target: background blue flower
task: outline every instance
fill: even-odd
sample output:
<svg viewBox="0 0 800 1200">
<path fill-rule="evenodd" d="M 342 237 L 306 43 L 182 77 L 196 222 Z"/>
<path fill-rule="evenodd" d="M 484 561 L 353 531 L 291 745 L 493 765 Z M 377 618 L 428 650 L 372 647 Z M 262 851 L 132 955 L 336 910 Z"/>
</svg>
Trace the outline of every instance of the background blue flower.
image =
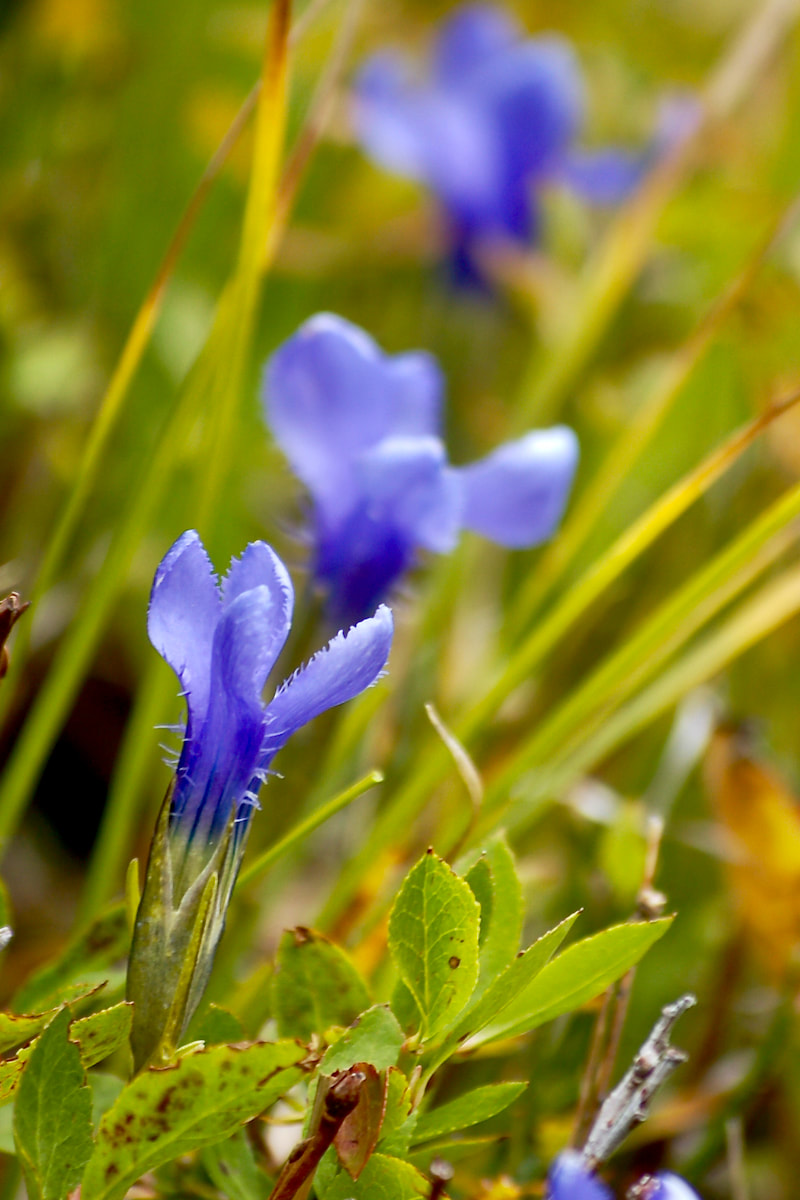
<svg viewBox="0 0 800 1200">
<path fill-rule="evenodd" d="M 461 528 L 471 529 L 510 548 L 536 545 L 550 537 L 561 518 L 578 459 L 577 439 L 570 429 L 560 426 L 528 434 L 502 446 L 482 460 L 465 467 L 450 467 L 440 436 L 443 381 L 437 363 L 422 352 L 387 356 L 365 332 L 337 316 L 319 313 L 276 351 L 268 364 L 265 383 L 265 413 L 274 436 L 313 498 L 314 548 L 313 573 L 326 590 L 328 613 L 334 623 L 353 621 L 374 609 L 417 558 L 418 547 L 442 554 L 453 548 Z"/>
<path fill-rule="evenodd" d="M 234 811 L 234 858 L 238 860 L 259 788 L 276 753 L 297 729 L 328 708 L 345 702 L 375 682 L 387 662 L 393 628 L 391 612 L 384 606 L 345 635 L 341 633 L 280 687 L 267 705 L 260 695 L 286 640 L 292 620 L 293 588 L 283 563 L 265 542 L 251 542 L 220 584 L 197 533 L 189 530 L 176 541 L 158 568 L 152 589 L 147 628 L 153 645 L 179 676 L 187 705 L 187 721 L 170 811 L 170 837 L 177 850 L 173 867 L 188 886 L 192 873 L 222 835 Z"/>
<path fill-rule="evenodd" d="M 572 1149 L 561 1153 L 552 1164 L 548 1178 L 548 1190 L 549 1200 L 613 1200 L 613 1194 L 605 1183 L 587 1170 L 580 1154 Z M 699 1200 L 697 1193 L 681 1178 L 673 1173 L 662 1172 L 642 1180 L 639 1185 L 641 1200 Z"/>
<path fill-rule="evenodd" d="M 525 37 L 515 21 L 500 8 L 480 4 L 463 6 L 442 25 L 434 45 L 428 79 L 418 79 L 408 61 L 389 51 L 373 55 L 363 66 L 355 81 L 353 115 L 357 138 L 374 161 L 391 171 L 420 181 L 434 192 L 444 211 L 451 241 L 456 274 L 461 280 L 481 277 L 474 251 L 496 240 L 527 243 L 539 231 L 538 188 L 549 180 L 562 180 L 594 203 L 616 203 L 634 187 L 657 154 L 687 129 L 694 102 L 669 103 L 651 146 L 638 153 L 616 148 L 580 152 L 573 145 L 583 122 L 584 94 L 578 62 L 569 42 L 558 36 Z"/>
</svg>

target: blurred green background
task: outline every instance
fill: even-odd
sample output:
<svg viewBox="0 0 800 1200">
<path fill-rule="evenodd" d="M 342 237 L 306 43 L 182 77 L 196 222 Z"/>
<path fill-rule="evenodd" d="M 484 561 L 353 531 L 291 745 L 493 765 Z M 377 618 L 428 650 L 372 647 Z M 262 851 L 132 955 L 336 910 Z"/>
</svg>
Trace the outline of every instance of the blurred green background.
<svg viewBox="0 0 800 1200">
<path fill-rule="evenodd" d="M 258 75 L 267 18 L 265 5 L 201 0 L 4 0 L 0 17 L 0 587 L 28 594 L 78 469 L 91 424 L 132 322 L 203 170 Z M 584 270 L 616 219 L 612 211 L 590 211 L 557 187 L 546 194 L 543 239 L 494 293 L 456 292 L 448 282 L 435 203 L 422 189 L 377 170 L 357 149 L 348 119 L 347 80 L 366 53 L 389 42 L 421 57 L 448 4 L 366 0 L 325 131 L 306 172 L 266 282 L 242 382 L 233 466 L 215 524 L 213 552 L 220 567 L 252 537 L 265 537 L 286 557 L 302 589 L 301 493 L 263 427 L 257 398 L 261 366 L 272 349 L 316 310 L 332 310 L 364 326 L 388 352 L 424 347 L 439 356 L 448 380 L 447 441 L 455 463 L 484 454 L 513 430 L 524 380 L 564 346 Z M 725 845 L 702 773 L 693 760 L 673 786 L 675 804 L 656 881 L 680 919 L 640 972 L 622 1055 L 632 1052 L 662 1004 L 693 988 L 702 1000 L 679 1035 L 698 1057 L 663 1123 L 663 1139 L 678 1138 L 678 1163 L 696 1160 L 710 1194 L 732 1195 L 726 1166 L 724 1097 L 742 1091 L 729 1116 L 745 1130 L 752 1200 L 789 1198 L 800 1162 L 797 1032 L 788 1016 L 795 986 L 758 960 L 736 915 L 737 885 L 724 872 Z M 572 423 L 582 441 L 579 495 L 675 354 L 719 295 L 758 254 L 766 234 L 795 198 L 800 182 L 800 38 L 790 19 L 738 105 L 704 130 L 612 318 L 548 416 Z M 202 432 L 192 427 L 124 578 L 5 864 L 18 929 L 11 978 L 20 978 L 70 927 L 128 715 L 152 653 L 145 638 L 145 605 L 154 567 L 179 532 L 194 524 Z M 2 750 L 7 757 L 68 628 L 75 622 L 209 329 L 219 295 L 236 257 L 250 158 L 249 128 L 213 185 L 169 283 L 164 305 L 63 566 L 36 610 L 29 657 L 6 702 Z M 593 532 L 558 587 L 563 590 L 627 525 L 736 427 L 800 385 L 800 222 L 790 216 L 645 452 L 597 514 Z M 646 142 L 660 97 L 677 86 L 700 93 L 760 7 L 746 0 L 563 0 L 511 5 L 530 33 L 556 29 L 571 40 L 583 65 L 587 96 L 585 145 Z M 423 724 L 421 701 L 435 698 L 446 720 L 470 702 L 510 643 L 501 623 L 541 553 L 502 554 L 469 540 L 451 563 L 426 564 L 400 601 L 393 678 L 403 690 L 366 743 L 340 769 L 394 756 L 396 776 Z M 559 645 L 532 693 L 496 727 L 479 765 L 490 773 L 514 739 L 584 678 L 588 669 L 800 474 L 800 413 L 789 412 L 622 576 Z M 673 716 L 669 712 L 600 767 L 604 790 L 554 808 L 517 844 L 529 890 L 532 933 L 579 904 L 587 908 L 582 931 L 627 917 L 642 870 L 638 799 L 651 786 Z M 800 625 L 794 619 L 736 662 L 712 686 L 716 713 L 757 722 L 759 757 L 781 769 L 789 793 L 800 785 Z M 565 1129 L 553 1116 L 573 1106 L 590 1023 L 584 1018 L 541 1031 L 532 1048 L 537 1079 L 519 1117 L 518 1148 L 538 1120 L 540 1148 L 517 1153 L 518 1176 L 534 1175 Z M 281 924 L 311 919 L 369 807 L 363 804 L 310 852 L 318 870 L 281 878 L 287 889 L 259 936 L 268 948 Z M 292 60 L 289 142 L 298 135 L 348 5 L 332 0 L 313 14 Z M 145 851 L 152 813 L 168 780 L 153 735 L 143 803 L 127 855 Z M 270 781 L 265 801 L 279 809 L 299 790 L 289 766 L 311 773 L 302 745 L 277 765 L 288 779 Z M 656 1165 L 663 1149 L 655 1132 L 644 1151 Z M 783 872 L 760 846 L 765 876 Z M 800 904 L 787 883 L 786 912 Z"/>
</svg>

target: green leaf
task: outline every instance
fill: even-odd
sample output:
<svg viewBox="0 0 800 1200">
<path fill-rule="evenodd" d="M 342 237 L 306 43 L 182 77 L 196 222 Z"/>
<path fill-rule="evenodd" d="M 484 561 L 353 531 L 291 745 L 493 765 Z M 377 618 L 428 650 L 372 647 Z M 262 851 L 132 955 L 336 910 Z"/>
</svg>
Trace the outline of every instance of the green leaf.
<svg viewBox="0 0 800 1200">
<path fill-rule="evenodd" d="M 81 1063 L 85 1069 L 92 1066 L 106 1058 L 127 1042 L 130 1032 L 132 1016 L 132 1005 L 124 1002 L 111 1008 L 71 1022 L 69 1036 L 71 1041 L 78 1043 Z M 0 1106 L 8 1101 L 17 1089 L 26 1063 L 39 1039 L 35 1039 L 30 1045 L 22 1047 L 13 1059 L 0 1061 Z"/>
<path fill-rule="evenodd" d="M 488 1135 L 465 1137 L 454 1135 L 429 1143 L 416 1149 L 407 1159 L 420 1170 L 427 1172 L 435 1158 L 442 1158 L 449 1162 L 454 1163 L 465 1157 L 491 1148 L 496 1150 L 501 1139 L 495 1132 Z"/>
<path fill-rule="evenodd" d="M 494 892 L 492 871 L 484 855 L 476 859 L 470 868 L 463 875 L 480 907 L 479 949 L 482 950 L 489 932 L 494 904 Z"/>
<path fill-rule="evenodd" d="M 285 1041 L 274 1043 L 257 1043 L 243 1048 L 216 1046 L 187 1056 L 168 1067 L 145 1070 L 130 1082 L 100 1122 L 95 1149 L 82 1183 L 82 1200 L 105 1200 L 123 1196 L 129 1187 L 146 1172 L 202 1146 L 216 1143 L 233 1134 L 238 1127 L 261 1113 L 302 1078 L 304 1048 L 295 1042 Z"/>
<path fill-rule="evenodd" d="M 30 976 L 14 996 L 13 1006 L 16 1011 L 37 1012 L 65 1002 L 62 989 L 80 980 L 91 979 L 114 963 L 127 957 L 130 941 L 124 906 L 119 904 L 99 917 L 76 939 L 70 944 L 56 961 L 48 964 Z"/>
<path fill-rule="evenodd" d="M 518 951 L 523 922 L 523 898 L 514 858 L 505 838 L 502 834 L 492 839 L 464 876 L 481 906 L 481 928 L 478 984 L 472 1001 L 489 987 L 511 962 Z"/>
<path fill-rule="evenodd" d="M 541 970 L 537 977 L 503 1009 L 500 1021 L 470 1039 L 470 1046 L 525 1033 L 565 1012 L 572 1011 L 597 996 L 634 966 L 649 948 L 664 935 L 673 921 L 671 917 L 651 922 L 637 922 L 615 926 L 574 944 Z"/>
<path fill-rule="evenodd" d="M 70 1013 L 64 1008 L 52 1021 L 39 1039 L 31 1054 L 17 1092 L 14 1117 L 14 1132 L 17 1150 L 24 1172 L 30 1200 L 61 1200 L 79 1183 L 84 1167 L 92 1152 L 91 1096 L 77 1046 L 68 1040 Z"/>
<path fill-rule="evenodd" d="M 447 864 L 429 850 L 406 877 L 391 912 L 389 924 L 389 941 L 391 952 L 403 980 L 411 992 L 422 1014 L 424 1035 L 430 1037 L 452 1022 L 470 998 L 478 978 L 479 906 L 468 884 L 457 876 Z"/>
<path fill-rule="evenodd" d="M 521 1081 L 484 1086 L 467 1093 L 429 1112 L 419 1116 L 414 1137 L 414 1144 L 442 1137 L 450 1133 L 457 1132 L 491 1118 L 511 1104 L 527 1088 L 527 1082 Z"/>
<path fill-rule="evenodd" d="M 417 1123 L 417 1113 L 411 1113 L 411 1099 L 405 1075 L 398 1068 L 391 1068 L 387 1075 L 385 1112 L 378 1147 L 381 1153 L 391 1156 L 406 1157 Z"/>
<path fill-rule="evenodd" d="M 88 1075 L 88 1080 L 92 1093 L 92 1124 L 95 1129 L 103 1116 L 117 1099 L 125 1085 L 125 1081 L 113 1074 L 102 1072 L 93 1072 Z"/>
<path fill-rule="evenodd" d="M 62 1004 L 70 1004 L 73 1008 L 80 1007 L 79 1002 L 89 999 L 102 989 L 103 983 L 91 985 L 84 982 L 67 986 L 63 990 L 58 1006 L 36 1014 L 19 1014 L 0 1011 L 0 1053 L 4 1053 L 31 1040 L 45 1029 L 61 1009 Z"/>
<path fill-rule="evenodd" d="M 327 1170 L 318 1170 L 315 1180 L 315 1188 L 320 1200 L 416 1200 L 429 1195 L 430 1185 L 415 1167 L 400 1159 L 377 1153 L 372 1155 L 357 1181 L 353 1181 L 347 1172 L 339 1168 L 333 1173 L 326 1162 Z"/>
<path fill-rule="evenodd" d="M 14 1107 L 13 1104 L 0 1108 L 0 1152 L 12 1156 L 16 1156 L 16 1146 L 13 1133 Z"/>
<path fill-rule="evenodd" d="M 70 1027 L 70 1038 L 78 1043 L 83 1066 L 88 1068 L 104 1060 L 128 1041 L 132 1022 L 133 1006 L 130 1002 L 123 1002 L 112 1007 L 73 1021 Z"/>
<path fill-rule="evenodd" d="M 299 927 L 284 933 L 278 949 L 275 972 L 272 977 L 272 1002 L 279 1033 L 309 1041 L 315 1034 L 319 1035 L 332 1026 L 349 1025 L 369 1004 L 370 1000 L 365 983 L 345 953 L 321 934 L 307 928 Z"/>
<path fill-rule="evenodd" d="M 244 1130 L 237 1130 L 235 1134 L 224 1141 L 204 1148 L 200 1155 L 200 1161 L 216 1188 L 229 1200 L 265 1200 L 270 1190 L 269 1181 L 257 1166 L 253 1149 Z"/>
<path fill-rule="evenodd" d="M 402 979 L 398 979 L 392 993 L 391 1008 L 402 1028 L 408 1031 L 418 1031 L 421 1023 L 421 1016 L 419 1008 L 411 992 Z"/>
<path fill-rule="evenodd" d="M 469 1034 L 476 1032 L 498 1018 L 545 967 L 572 927 L 579 914 L 577 911 L 541 937 L 518 956 L 464 1015 L 454 1033 L 452 1040 L 461 1041 Z"/>
<path fill-rule="evenodd" d="M 334 1043 L 329 1047 L 320 1064 L 320 1072 L 329 1075 L 341 1070 L 345 1070 L 359 1062 L 367 1062 L 380 1071 L 395 1065 L 405 1039 L 403 1032 L 388 1006 L 376 1006 L 369 1009 Z"/>
<path fill-rule="evenodd" d="M 212 1003 L 198 1018 L 190 1022 L 187 1032 L 187 1041 L 201 1041 L 208 1045 L 228 1044 L 246 1040 L 246 1033 L 241 1021 L 234 1014 Z"/>
</svg>

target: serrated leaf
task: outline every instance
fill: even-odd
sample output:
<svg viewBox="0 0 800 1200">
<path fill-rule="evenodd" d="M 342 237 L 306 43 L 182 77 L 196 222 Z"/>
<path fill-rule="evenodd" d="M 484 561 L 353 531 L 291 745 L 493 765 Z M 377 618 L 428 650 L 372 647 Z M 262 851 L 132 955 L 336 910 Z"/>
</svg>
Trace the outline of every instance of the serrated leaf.
<svg viewBox="0 0 800 1200">
<path fill-rule="evenodd" d="M 216 1188 L 229 1200 L 265 1200 L 271 1188 L 267 1177 L 259 1170 L 252 1147 L 244 1130 L 237 1130 L 235 1134 L 224 1141 L 202 1149 L 199 1160 Z"/>
<path fill-rule="evenodd" d="M 454 1020 L 472 995 L 478 975 L 479 906 L 468 884 L 457 876 L 445 862 L 429 851 L 412 869 L 403 884 L 393 906 L 389 923 L 389 943 L 392 956 L 422 1015 L 424 1036 L 430 1038 Z"/>
<path fill-rule="evenodd" d="M 111 1008 L 71 1021 L 69 1036 L 71 1041 L 78 1043 L 81 1063 L 85 1069 L 102 1061 L 127 1042 L 130 1032 L 132 1016 L 132 1004 L 123 1002 Z M 13 1059 L 0 1061 L 0 1105 L 5 1104 L 16 1092 L 27 1061 L 39 1039 L 34 1039 L 30 1044 L 21 1048 Z"/>
<path fill-rule="evenodd" d="M 363 1013 L 351 1027 L 345 1031 L 341 1038 L 329 1047 L 320 1064 L 320 1073 L 331 1074 L 337 1071 L 345 1070 L 359 1062 L 369 1063 L 379 1071 L 395 1065 L 404 1041 L 404 1034 L 392 1012 L 387 1006 L 376 1006 Z"/>
<path fill-rule="evenodd" d="M 13 1007 L 16 1011 L 29 1012 L 51 1008 L 66 1001 L 62 989 L 73 985 L 79 980 L 95 979 L 97 972 L 115 962 L 126 958 L 131 943 L 124 906 L 119 904 L 99 917 L 78 938 L 71 942 L 55 962 L 49 963 L 30 976 L 14 995 Z"/>
<path fill-rule="evenodd" d="M 129 1083 L 100 1122 L 95 1149 L 82 1183 L 82 1200 L 108 1200 L 123 1196 L 129 1187 L 145 1173 L 188 1152 L 218 1142 L 234 1133 L 239 1126 L 259 1115 L 302 1078 L 304 1048 L 292 1040 L 273 1043 L 258 1043 L 242 1048 L 226 1046 L 213 1047 L 179 1059 L 173 1066 L 144 1070 Z"/>
<path fill-rule="evenodd" d="M 491 840 L 466 874 L 465 879 L 475 893 L 481 907 L 481 933 L 479 963 L 479 980 L 473 996 L 473 1001 L 489 987 L 512 961 L 518 950 L 522 929 L 524 905 L 521 885 L 517 874 L 515 860 L 504 836 L 499 835 Z"/>
<path fill-rule="evenodd" d="M 327 1170 L 318 1170 L 315 1180 L 315 1188 L 321 1200 L 416 1200 L 429 1195 L 430 1185 L 414 1166 L 398 1158 L 377 1153 L 372 1155 L 358 1180 L 354 1182 L 347 1173 L 340 1168 L 334 1172 Z"/>
<path fill-rule="evenodd" d="M 29 1200 L 61 1200 L 79 1183 L 84 1167 L 92 1152 L 91 1096 L 77 1045 L 68 1040 L 70 1013 L 64 1008 L 51 1022 L 33 1049 L 18 1089 L 14 1115 L 14 1132 L 18 1155 L 24 1171 Z"/>
<path fill-rule="evenodd" d="M 383 1125 L 378 1146 L 381 1153 L 391 1156 L 404 1157 L 407 1153 L 416 1128 L 417 1113 L 411 1111 L 411 1098 L 409 1092 L 407 1079 L 399 1069 L 391 1068 L 387 1074 L 386 1100 Z"/>
<path fill-rule="evenodd" d="M 272 977 L 272 1009 L 280 1035 L 297 1037 L 308 1042 L 314 1034 L 319 1035 L 332 1026 L 349 1025 L 369 1004 L 370 1000 L 365 983 L 345 953 L 321 934 L 307 928 L 299 927 L 284 933 L 277 953 L 275 971 Z"/>
<path fill-rule="evenodd" d="M 4 1053 L 31 1040 L 39 1034 L 47 1027 L 64 1004 L 68 1004 L 74 1009 L 79 1008 L 82 1001 L 87 1001 L 103 989 L 104 983 L 88 985 L 85 982 L 64 987 L 58 1005 L 40 1013 L 30 1014 L 20 1014 L 0 1011 L 0 1053 Z"/>
<path fill-rule="evenodd" d="M 652 945 L 662 937 L 673 922 L 671 917 L 651 922 L 637 922 L 612 927 L 572 945 L 540 971 L 534 980 L 505 1007 L 498 1021 L 469 1040 L 469 1046 L 475 1046 L 501 1038 L 523 1034 L 563 1013 L 574 1010 L 597 996 L 634 966 Z"/>
<path fill-rule="evenodd" d="M 130 1002 L 123 1002 L 112 1007 L 73 1021 L 70 1027 L 70 1039 L 78 1043 L 83 1066 L 88 1068 L 104 1060 L 128 1041 L 132 1022 L 133 1006 Z"/>
<path fill-rule="evenodd" d="M 489 1085 L 475 1089 L 429 1112 L 421 1114 L 418 1119 L 414 1136 L 414 1144 L 439 1138 L 447 1134 L 460 1131 L 494 1116 L 510 1105 L 527 1087 L 526 1081 Z"/>
</svg>

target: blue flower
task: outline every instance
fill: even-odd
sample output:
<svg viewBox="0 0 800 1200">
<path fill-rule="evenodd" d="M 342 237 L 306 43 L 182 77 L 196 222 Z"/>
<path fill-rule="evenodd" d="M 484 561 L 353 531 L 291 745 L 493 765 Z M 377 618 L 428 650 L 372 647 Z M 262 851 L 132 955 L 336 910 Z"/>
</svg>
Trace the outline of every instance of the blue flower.
<svg viewBox="0 0 800 1200">
<path fill-rule="evenodd" d="M 613 1196 L 607 1185 L 588 1170 L 580 1154 L 573 1150 L 567 1150 L 558 1156 L 552 1165 L 548 1178 L 548 1200 L 613 1200 Z M 637 1200 L 700 1200 L 697 1194 L 681 1177 L 665 1171 L 652 1177 L 644 1177 L 629 1194 L 636 1195 Z"/>
<path fill-rule="evenodd" d="M 187 531 L 170 548 L 155 574 L 148 615 L 149 639 L 179 677 L 187 705 L 187 722 L 170 808 L 170 835 L 185 859 L 203 855 L 219 841 L 233 815 L 234 843 L 238 857 L 259 792 L 274 757 L 296 730 L 327 709 L 351 699 L 376 681 L 387 661 L 393 631 L 392 614 L 384 606 L 345 635 L 341 633 L 280 687 L 267 705 L 260 696 L 290 630 L 293 606 L 293 587 L 283 563 L 265 542 L 250 543 L 220 585 L 197 532 Z"/>
<path fill-rule="evenodd" d="M 180 679 L 187 707 L 185 734 L 173 784 L 164 803 L 151 848 L 129 962 L 127 995 L 135 1003 L 131 1041 L 136 1068 L 170 1059 L 203 992 L 221 934 L 257 796 L 275 755 L 298 728 L 329 708 L 349 700 L 374 683 L 385 667 L 393 633 L 392 613 L 384 607 L 345 634 L 341 633 L 282 685 L 267 704 L 261 693 L 287 638 L 292 619 L 293 591 L 285 566 L 265 542 L 251 542 L 220 584 L 197 533 L 191 530 L 180 537 L 161 562 L 154 579 L 148 617 L 149 638 Z"/>
<path fill-rule="evenodd" d="M 390 171 L 422 182 L 436 195 L 445 213 L 457 276 L 465 280 L 481 278 L 474 251 L 495 241 L 526 243 L 537 236 L 540 222 L 537 193 L 545 182 L 562 180 L 595 203 L 616 203 L 634 187 L 657 155 L 691 127 L 697 105 L 684 99 L 669 105 L 652 145 L 639 153 L 614 148 L 596 152 L 575 151 L 573 144 L 583 122 L 584 96 L 579 66 L 569 43 L 556 36 L 525 38 L 512 18 L 499 8 L 480 4 L 461 7 L 441 28 L 434 44 L 429 79 L 421 82 L 404 59 L 388 51 L 369 58 L 355 80 L 353 117 L 357 138 L 374 161 Z"/>
<path fill-rule="evenodd" d="M 573 1150 L 567 1150 L 558 1156 L 552 1165 L 548 1178 L 549 1200 L 613 1200 L 612 1194 L 606 1185 L 587 1170 L 579 1153 Z"/>
<path fill-rule="evenodd" d="M 364 331 L 335 315 L 320 314 L 306 322 L 271 358 L 266 373 L 266 418 L 277 441 L 313 498 L 314 549 L 313 574 L 326 590 L 328 613 L 334 623 L 357 620 L 386 598 L 397 581 L 416 561 L 419 548 L 443 554 L 454 548 L 461 528 L 471 529 L 507 547 L 530 547 L 550 538 L 561 518 L 577 463 L 578 447 L 574 432 L 563 426 L 529 433 L 466 467 L 450 467 L 440 435 L 443 380 L 434 358 L 421 352 L 387 356 Z"/>
<path fill-rule="evenodd" d="M 699 1195 L 680 1177 L 670 1172 L 662 1172 L 653 1177 L 651 1186 L 643 1191 L 641 1200 L 700 1200 Z"/>
</svg>

